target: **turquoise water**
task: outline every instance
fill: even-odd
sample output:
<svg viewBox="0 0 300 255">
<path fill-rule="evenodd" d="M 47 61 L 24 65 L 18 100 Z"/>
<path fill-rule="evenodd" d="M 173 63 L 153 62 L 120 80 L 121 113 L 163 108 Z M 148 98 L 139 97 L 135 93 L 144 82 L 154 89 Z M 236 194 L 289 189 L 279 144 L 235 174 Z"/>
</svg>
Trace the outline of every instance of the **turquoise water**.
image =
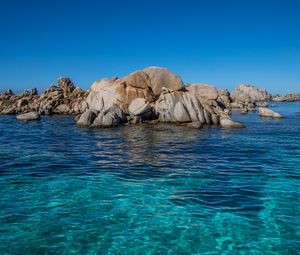
<svg viewBox="0 0 300 255">
<path fill-rule="evenodd" d="M 247 115 L 233 114 L 233 118 L 246 124 L 246 129 L 227 130 L 211 127 L 199 131 L 172 125 L 142 126 L 128 126 L 111 129 L 91 129 L 76 127 L 71 116 L 43 117 L 42 121 L 25 123 L 16 121 L 13 116 L 0 116 L 0 254 L 203 254 L 297 254 L 300 246 L 300 117 L 295 113 L 300 111 L 300 103 L 277 104 L 274 109 L 287 117 L 280 120 L 260 119 L 255 112 Z"/>
</svg>

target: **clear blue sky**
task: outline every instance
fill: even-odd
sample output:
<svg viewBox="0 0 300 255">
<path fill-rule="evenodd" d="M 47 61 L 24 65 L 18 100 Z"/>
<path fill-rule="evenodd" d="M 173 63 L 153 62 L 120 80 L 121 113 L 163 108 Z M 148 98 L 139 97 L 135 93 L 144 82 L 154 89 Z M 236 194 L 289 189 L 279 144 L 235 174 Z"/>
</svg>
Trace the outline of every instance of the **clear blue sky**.
<svg viewBox="0 0 300 255">
<path fill-rule="evenodd" d="M 164 0 L 139 1 L 127 0 L 102 0 L 69 1 L 63 0 L 41 1 L 25 0 L 0 0 L 0 91 L 9 87 L 16 90 L 37 87 L 42 90 L 54 83 L 59 76 L 68 76 L 80 87 L 87 89 L 93 81 L 103 77 L 123 76 L 133 71 L 149 66 L 164 66 L 177 73 L 187 82 L 209 83 L 221 88 L 233 89 L 238 83 L 249 83 L 269 89 L 272 93 L 282 93 L 290 91 L 300 91 L 300 1 L 282 0 L 259 1 L 253 0 L 197 0 L 168 1 Z"/>
</svg>

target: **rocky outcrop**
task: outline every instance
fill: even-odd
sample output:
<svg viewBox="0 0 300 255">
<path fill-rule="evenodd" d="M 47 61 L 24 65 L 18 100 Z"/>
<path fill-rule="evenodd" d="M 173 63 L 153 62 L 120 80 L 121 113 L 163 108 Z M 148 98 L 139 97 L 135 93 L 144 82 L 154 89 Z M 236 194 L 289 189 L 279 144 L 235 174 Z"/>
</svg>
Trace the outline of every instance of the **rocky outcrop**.
<svg viewBox="0 0 300 255">
<path fill-rule="evenodd" d="M 286 95 L 279 95 L 273 96 L 272 101 L 277 102 L 299 102 L 300 100 L 300 93 L 290 93 Z"/>
<path fill-rule="evenodd" d="M 267 108 L 261 108 L 263 107 L 259 108 L 259 116 L 263 117 L 276 118 L 282 118 L 282 115 Z"/>
<path fill-rule="evenodd" d="M 212 117 L 209 111 L 206 110 L 196 96 L 190 92 L 178 91 L 176 92 L 170 92 L 162 93 L 158 99 L 155 104 L 155 111 L 158 116 L 159 121 L 164 122 L 199 122 L 205 124 L 212 124 Z"/>
<path fill-rule="evenodd" d="M 241 84 L 231 92 L 231 97 L 233 101 L 238 102 L 247 102 L 254 103 L 258 101 L 270 101 L 272 97 L 265 89 L 258 88 L 251 85 Z"/>
<path fill-rule="evenodd" d="M 77 114 L 81 113 L 85 111 L 87 107 L 87 103 L 85 101 L 86 93 L 82 90 L 80 88 L 76 88 L 70 79 L 65 77 L 58 80 L 58 86 L 52 85 L 47 89 L 39 96 L 36 87 L 30 91 L 26 90 L 19 95 L 15 95 L 10 89 L 1 94 L 0 95 L 0 114 L 8 114 L 25 113 L 33 111 L 39 112 L 41 114 Z"/>
<path fill-rule="evenodd" d="M 155 102 L 165 87 L 166 88 L 175 91 L 183 89 L 183 83 L 179 77 L 168 70 L 164 68 L 150 67 L 130 74 L 124 78 L 103 79 L 96 81 L 91 87 L 86 101 L 90 109 L 94 109 L 100 111 L 105 111 L 115 104 L 119 106 L 124 112 L 128 113 L 128 107 L 133 100 L 137 98 L 144 98 L 147 102 L 151 103 Z"/>
<path fill-rule="evenodd" d="M 225 108 L 230 109 L 232 100 L 229 92 L 227 89 L 221 89 L 219 90 L 218 91 L 218 97 L 217 101 L 223 105 L 224 107 Z"/>
<path fill-rule="evenodd" d="M 73 83 L 69 78 L 65 77 L 61 77 L 60 79 L 59 77 L 57 84 L 58 82 L 58 86 L 65 94 L 69 94 L 72 93 L 75 88 L 74 84 Z"/>
<path fill-rule="evenodd" d="M 231 92 L 230 97 L 230 106 L 226 106 L 233 110 L 238 110 L 244 113 L 246 113 L 249 111 L 256 111 L 256 102 L 263 101 L 271 101 L 272 97 L 265 89 L 258 88 L 254 86 L 250 85 L 241 84 Z"/>
<path fill-rule="evenodd" d="M 98 127 L 115 126 L 127 122 L 135 124 L 145 121 L 151 121 L 156 120 L 160 122 L 187 123 L 195 123 L 189 125 L 200 128 L 199 123 L 208 125 L 213 124 L 218 125 L 220 122 L 220 116 L 227 116 L 228 114 L 225 104 L 221 99 L 219 92 L 214 86 L 203 84 L 195 84 L 184 86 L 179 76 L 176 75 L 164 68 L 154 67 L 150 67 L 139 71 L 134 72 L 127 76 L 122 78 L 104 79 L 99 80 L 93 83 L 89 91 L 86 101 L 89 110 L 98 111 L 99 113 L 93 123 L 87 123 L 87 125 Z M 110 109 L 117 107 L 127 117 L 125 119 Z M 229 96 L 225 92 L 222 96 Z"/>
<path fill-rule="evenodd" d="M 191 84 L 186 87 L 186 89 L 196 96 L 198 99 L 200 98 L 204 100 L 217 100 L 218 96 L 219 98 L 219 93 L 217 89 L 214 86 L 205 84 Z"/>
<path fill-rule="evenodd" d="M 124 123 L 135 124 L 147 121 L 148 123 L 165 122 L 182 123 L 189 127 L 198 129 L 205 125 L 220 125 L 220 117 L 228 116 L 229 112 L 227 108 L 231 102 L 229 92 L 225 90 L 218 91 L 214 86 L 203 84 L 193 84 L 185 86 L 179 76 L 164 68 L 154 67 L 150 67 L 132 73 L 122 78 L 115 77 L 111 79 L 104 78 L 93 83 L 90 89 L 86 92 L 75 86 L 69 78 L 63 77 L 58 79 L 57 85 L 52 85 L 40 95 L 37 94 L 37 90 L 27 91 L 18 96 L 9 90 L 0 95 L 0 113 L 7 114 L 25 113 L 35 111 L 41 114 L 72 114 L 77 115 L 75 119 L 78 125 L 97 127 L 113 127 Z"/>
<path fill-rule="evenodd" d="M 24 121 L 28 121 L 39 120 L 40 118 L 40 114 L 37 112 L 29 112 L 27 113 L 22 114 L 18 115 L 17 115 L 16 119 L 19 120 Z"/>
</svg>

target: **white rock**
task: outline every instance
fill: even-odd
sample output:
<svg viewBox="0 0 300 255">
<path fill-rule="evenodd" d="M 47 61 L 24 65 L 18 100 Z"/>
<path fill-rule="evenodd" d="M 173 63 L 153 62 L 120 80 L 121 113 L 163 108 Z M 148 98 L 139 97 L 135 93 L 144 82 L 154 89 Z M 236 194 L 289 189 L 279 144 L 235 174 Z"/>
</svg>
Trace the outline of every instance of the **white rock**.
<svg viewBox="0 0 300 255">
<path fill-rule="evenodd" d="M 231 118 L 227 117 L 221 117 L 220 120 L 220 124 L 222 128 L 227 128 L 225 129 L 234 128 L 244 128 L 244 125 L 240 123 L 233 121 Z"/>
<path fill-rule="evenodd" d="M 40 119 L 40 114 L 37 112 L 31 112 L 27 113 L 21 114 L 16 117 L 17 120 L 27 121 L 38 120 Z"/>
<path fill-rule="evenodd" d="M 134 116 L 142 116 L 142 115 L 151 111 L 151 105 L 143 98 L 136 98 L 130 103 L 129 108 L 129 113 Z"/>
<path fill-rule="evenodd" d="M 278 118 L 282 118 L 282 116 L 280 114 L 269 109 L 268 108 L 260 107 L 259 110 L 259 116 L 264 117 Z"/>
</svg>

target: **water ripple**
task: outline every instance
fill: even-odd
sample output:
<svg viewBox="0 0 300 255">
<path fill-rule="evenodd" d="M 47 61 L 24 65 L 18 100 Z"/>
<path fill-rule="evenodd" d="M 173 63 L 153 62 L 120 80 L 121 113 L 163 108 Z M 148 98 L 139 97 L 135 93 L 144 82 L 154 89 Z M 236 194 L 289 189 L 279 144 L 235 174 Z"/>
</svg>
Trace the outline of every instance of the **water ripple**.
<svg viewBox="0 0 300 255">
<path fill-rule="evenodd" d="M 277 110 L 286 117 L 281 120 L 261 119 L 254 112 L 247 115 L 234 114 L 233 118 L 244 123 L 247 128 L 238 130 L 224 130 L 208 126 L 200 131 L 172 125 L 142 126 L 125 126 L 114 129 L 90 129 L 75 126 L 71 116 L 45 116 L 41 121 L 24 123 L 15 121 L 12 116 L 0 116 L 0 254 L 211 254 L 298 254 L 300 243 L 300 142 L 300 118 L 295 114 L 300 108 L 300 103 L 278 104 Z"/>
</svg>

